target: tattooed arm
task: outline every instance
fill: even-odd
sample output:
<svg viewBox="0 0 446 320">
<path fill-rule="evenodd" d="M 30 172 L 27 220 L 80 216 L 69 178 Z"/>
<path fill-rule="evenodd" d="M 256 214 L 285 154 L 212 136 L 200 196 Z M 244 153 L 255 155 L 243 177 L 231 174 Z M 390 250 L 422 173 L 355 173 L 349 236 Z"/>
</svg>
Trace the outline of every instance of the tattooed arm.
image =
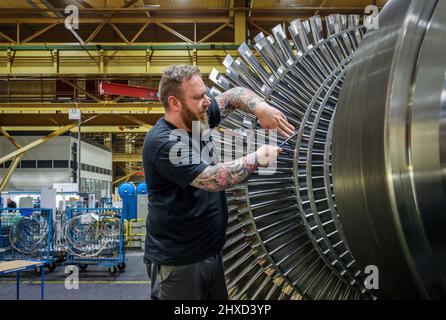
<svg viewBox="0 0 446 320">
<path fill-rule="evenodd" d="M 264 102 L 256 93 L 249 89 L 241 87 L 236 87 L 226 91 L 220 95 L 215 98 L 218 104 L 221 117 L 224 118 L 228 116 L 234 109 L 239 109 L 255 115 L 255 109 L 259 104 Z"/>
<path fill-rule="evenodd" d="M 200 189 L 211 192 L 218 192 L 244 181 L 253 172 L 257 169 L 258 165 L 256 158 L 255 153 L 251 153 L 251 154 L 236 160 L 207 167 L 191 184 L 193 186 Z"/>
<path fill-rule="evenodd" d="M 193 186 L 200 189 L 211 192 L 219 192 L 242 182 L 252 174 L 259 166 L 263 167 L 267 167 L 270 161 L 275 161 L 278 155 L 282 150 L 276 146 L 268 145 L 264 145 L 255 152 L 251 153 L 246 156 L 236 160 L 207 167 L 201 174 L 197 176 L 191 184 Z"/>
<path fill-rule="evenodd" d="M 288 137 L 294 133 L 294 126 L 290 124 L 284 114 L 267 103 L 253 91 L 249 89 L 241 87 L 236 87 L 226 91 L 220 95 L 216 97 L 217 105 L 218 103 L 221 118 L 223 119 L 229 115 L 235 108 L 253 114 L 258 118 L 259 122 L 264 129 L 276 129 L 278 133 Z"/>
</svg>

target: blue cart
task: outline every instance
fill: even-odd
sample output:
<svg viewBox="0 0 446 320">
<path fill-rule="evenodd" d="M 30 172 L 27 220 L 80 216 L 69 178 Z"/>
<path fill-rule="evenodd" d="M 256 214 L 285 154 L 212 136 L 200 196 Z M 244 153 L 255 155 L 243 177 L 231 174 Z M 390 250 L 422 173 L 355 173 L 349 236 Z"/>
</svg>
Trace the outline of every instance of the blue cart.
<svg viewBox="0 0 446 320">
<path fill-rule="evenodd" d="M 118 270 L 123 271 L 126 266 L 124 239 L 124 221 L 119 208 L 67 208 L 64 232 L 67 253 L 65 265 L 78 265 L 81 270 L 86 270 L 89 265 L 108 266 L 111 273 L 115 274 Z"/>
<path fill-rule="evenodd" d="M 24 260 L 41 262 L 48 267 L 51 271 L 55 269 L 56 265 L 54 257 L 54 246 L 53 239 L 54 233 L 52 213 L 52 209 L 40 208 L 19 209 L 15 208 L 0 208 L 0 261 Z"/>
</svg>

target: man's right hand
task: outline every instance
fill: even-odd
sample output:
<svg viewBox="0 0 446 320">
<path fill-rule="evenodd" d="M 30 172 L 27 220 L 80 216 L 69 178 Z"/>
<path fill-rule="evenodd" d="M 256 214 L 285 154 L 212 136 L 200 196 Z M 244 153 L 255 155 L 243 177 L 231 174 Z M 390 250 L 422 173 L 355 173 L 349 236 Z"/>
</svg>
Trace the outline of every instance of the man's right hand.
<svg viewBox="0 0 446 320">
<path fill-rule="evenodd" d="M 277 161 L 278 155 L 278 154 L 282 153 L 282 149 L 280 147 L 269 145 L 264 145 L 259 148 L 256 150 L 257 161 L 260 167 L 267 167 L 269 166 L 276 161 Z"/>
</svg>

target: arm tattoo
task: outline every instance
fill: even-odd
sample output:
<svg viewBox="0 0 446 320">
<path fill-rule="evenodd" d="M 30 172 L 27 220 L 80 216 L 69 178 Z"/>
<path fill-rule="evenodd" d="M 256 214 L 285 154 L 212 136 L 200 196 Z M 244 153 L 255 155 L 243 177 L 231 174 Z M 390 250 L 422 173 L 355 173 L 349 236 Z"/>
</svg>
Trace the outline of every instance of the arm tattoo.
<svg viewBox="0 0 446 320">
<path fill-rule="evenodd" d="M 236 160 L 207 167 L 191 184 L 193 186 L 200 189 L 211 192 L 219 192 L 242 182 L 254 172 L 258 166 L 255 153 L 251 153 L 246 156 Z"/>
<path fill-rule="evenodd" d="M 220 95 L 215 98 L 219 106 L 220 115 L 222 119 L 226 117 L 235 109 L 239 109 L 247 112 L 253 114 L 257 105 L 262 102 L 264 102 L 264 100 L 251 90 L 246 88 L 240 87 L 236 87 L 226 91 Z"/>
</svg>

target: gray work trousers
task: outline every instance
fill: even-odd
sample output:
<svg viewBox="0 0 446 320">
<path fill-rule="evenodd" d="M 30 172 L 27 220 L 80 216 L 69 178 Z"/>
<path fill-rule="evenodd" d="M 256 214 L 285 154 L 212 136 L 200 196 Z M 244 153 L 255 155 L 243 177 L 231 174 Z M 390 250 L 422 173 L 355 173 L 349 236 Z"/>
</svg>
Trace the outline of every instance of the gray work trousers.
<svg viewBox="0 0 446 320">
<path fill-rule="evenodd" d="M 169 266 L 156 264 L 152 262 L 146 265 L 148 274 L 151 281 L 151 300 L 227 300 L 228 296 L 224 273 L 222 258 L 222 254 L 216 254 L 200 262 L 188 265 Z"/>
</svg>

